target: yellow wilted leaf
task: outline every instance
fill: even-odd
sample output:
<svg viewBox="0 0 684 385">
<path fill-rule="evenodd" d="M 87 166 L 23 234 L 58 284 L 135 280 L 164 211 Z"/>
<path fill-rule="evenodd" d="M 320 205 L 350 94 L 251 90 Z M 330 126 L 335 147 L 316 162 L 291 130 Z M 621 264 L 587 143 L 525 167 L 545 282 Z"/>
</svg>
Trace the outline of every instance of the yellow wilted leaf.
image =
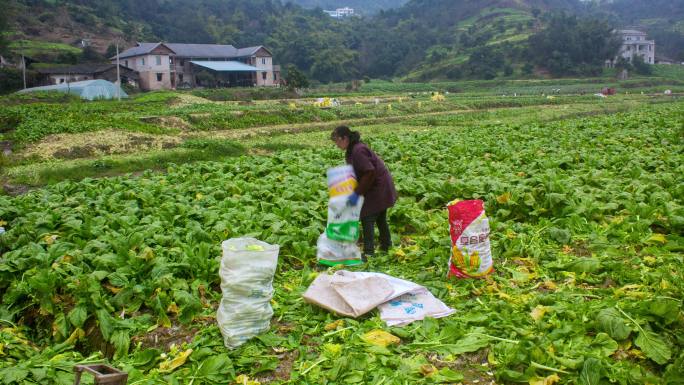
<svg viewBox="0 0 684 385">
<path fill-rule="evenodd" d="M 7 222 L 3 220 L 0 220 L 0 226 L 4 226 L 7 225 Z"/>
<path fill-rule="evenodd" d="M 288 104 L 289 108 L 293 110 L 297 108 L 296 104 L 293 102 L 292 102 Z"/>
<path fill-rule="evenodd" d="M 375 345 L 379 346 L 386 347 L 391 344 L 397 344 L 401 341 L 399 338 L 391 334 L 379 329 L 375 329 L 363 335 L 362 338 L 365 342 Z"/>
<path fill-rule="evenodd" d="M 665 280 L 661 280 L 660 284 L 660 288 L 664 290 L 669 289 L 671 286 L 669 282 Z"/>
<path fill-rule="evenodd" d="M 343 319 L 339 319 L 339 320 L 326 324 L 324 328 L 327 331 L 329 331 L 337 329 L 338 327 L 342 327 L 344 325 L 344 321 Z"/>
<path fill-rule="evenodd" d="M 644 262 L 649 265 L 651 265 L 655 264 L 657 260 L 652 256 L 648 256 L 644 257 Z"/>
<path fill-rule="evenodd" d="M 498 361 L 497 361 L 495 356 L 493 350 L 490 349 L 487 356 L 487 362 L 491 365 L 498 365 Z"/>
<path fill-rule="evenodd" d="M 80 328 L 76 328 L 65 342 L 68 344 L 73 344 L 80 339 L 84 337 L 85 337 L 85 332 Z"/>
<path fill-rule="evenodd" d="M 644 359 L 646 358 L 644 354 L 641 350 L 635 349 L 631 349 L 627 352 L 630 356 L 635 357 L 640 359 Z"/>
<path fill-rule="evenodd" d="M 531 312 L 530 314 L 532 318 L 536 321 L 540 320 L 551 308 L 546 306 L 541 305 L 537 305 Z"/>
<path fill-rule="evenodd" d="M 496 295 L 497 295 L 501 298 L 510 301 L 514 300 L 513 299 L 511 296 L 499 290 L 496 290 Z"/>
<path fill-rule="evenodd" d="M 167 311 L 168 312 L 170 312 L 176 314 L 176 315 L 180 313 L 180 311 L 178 307 L 175 302 L 173 302 L 168 306 Z"/>
<path fill-rule="evenodd" d="M 629 284 L 615 290 L 615 294 L 616 296 L 629 295 L 628 293 L 633 290 L 641 289 L 642 285 L 634 284 Z"/>
<path fill-rule="evenodd" d="M 666 243 L 666 236 L 663 234 L 654 234 L 646 241 L 649 242 L 655 242 L 662 243 L 662 244 Z"/>
<path fill-rule="evenodd" d="M 564 245 L 562 249 L 562 253 L 566 254 L 570 254 L 573 250 L 569 245 Z"/>
<path fill-rule="evenodd" d="M 120 293 L 119 292 L 123 289 L 121 288 L 115 287 L 109 284 L 104 284 L 105 289 L 106 288 L 114 294 Z"/>
<path fill-rule="evenodd" d="M 201 193 L 196 193 L 196 197 L 195 195 L 196 200 L 201 200 L 203 198 L 203 194 Z"/>
<path fill-rule="evenodd" d="M 501 204 L 506 204 L 510 201 L 511 197 L 511 193 L 510 192 L 506 192 L 496 198 L 497 202 Z"/>
<path fill-rule="evenodd" d="M 544 281 L 541 286 L 542 287 L 548 290 L 556 290 L 557 288 L 557 286 L 555 282 L 548 280 L 546 281 Z"/>
<path fill-rule="evenodd" d="M 188 357 L 193 351 L 193 349 L 188 349 L 183 352 L 173 359 L 167 360 L 161 363 L 159 367 L 159 371 L 164 373 L 165 372 L 170 372 L 181 366 L 186 362 Z"/>
<path fill-rule="evenodd" d="M 57 235 L 46 235 L 43 240 L 46 244 L 51 245 L 55 242 L 58 237 Z"/>
<path fill-rule="evenodd" d="M 327 343 L 323 345 L 323 349 L 325 353 L 326 354 L 331 357 L 337 357 L 341 354 L 342 350 L 342 345 L 340 344 Z"/>
<path fill-rule="evenodd" d="M 235 379 L 235 384 L 240 385 L 261 385 L 259 381 L 255 380 L 250 380 L 250 378 L 246 375 L 243 374 L 238 376 Z"/>
<path fill-rule="evenodd" d="M 559 381 L 560 381 L 560 377 L 556 374 L 551 375 L 544 378 L 538 377 L 529 380 L 529 384 L 532 385 L 552 385 Z"/>
<path fill-rule="evenodd" d="M 423 364 L 425 365 L 421 365 L 420 370 L 421 374 L 422 374 L 426 377 L 428 377 L 432 375 L 438 371 L 436 367 L 430 364 Z"/>
<path fill-rule="evenodd" d="M 154 259 L 154 252 L 151 248 L 147 247 L 143 250 L 143 251 L 139 257 L 147 261 Z"/>
</svg>

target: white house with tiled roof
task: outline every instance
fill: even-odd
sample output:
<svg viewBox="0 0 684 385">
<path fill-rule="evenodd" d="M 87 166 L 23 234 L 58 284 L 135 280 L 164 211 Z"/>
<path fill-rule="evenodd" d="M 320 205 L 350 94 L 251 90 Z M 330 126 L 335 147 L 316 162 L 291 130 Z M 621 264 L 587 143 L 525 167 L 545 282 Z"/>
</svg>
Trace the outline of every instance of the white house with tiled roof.
<svg viewBox="0 0 684 385">
<path fill-rule="evenodd" d="M 121 64 L 137 71 L 140 75 L 140 85 L 143 90 L 172 89 L 177 87 L 218 86 L 230 87 L 237 86 L 274 86 L 280 83 L 278 71 L 274 71 L 272 53 L 263 46 L 236 48 L 231 45 L 163 43 L 138 43 L 138 45 L 119 53 L 119 59 Z M 116 62 L 116 57 L 112 57 L 112 62 Z"/>
<path fill-rule="evenodd" d="M 619 55 L 627 60 L 631 60 L 633 56 L 637 55 L 642 57 L 645 63 L 651 64 L 655 63 L 655 40 L 647 40 L 647 34 L 644 32 L 632 29 L 624 29 L 618 31 L 622 38 L 622 44 Z"/>
</svg>

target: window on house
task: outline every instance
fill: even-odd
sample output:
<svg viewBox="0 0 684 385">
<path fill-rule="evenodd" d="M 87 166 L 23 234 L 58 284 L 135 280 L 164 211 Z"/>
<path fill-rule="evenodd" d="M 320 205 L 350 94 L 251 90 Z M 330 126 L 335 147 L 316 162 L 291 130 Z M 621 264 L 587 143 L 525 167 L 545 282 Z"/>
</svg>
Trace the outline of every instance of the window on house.
<svg viewBox="0 0 684 385">
<path fill-rule="evenodd" d="M 62 83 L 64 83 L 65 79 L 64 78 L 60 78 L 59 81 L 60 85 Z"/>
<path fill-rule="evenodd" d="M 262 79 L 265 80 L 267 79 L 267 72 L 262 72 Z"/>
<path fill-rule="evenodd" d="M 183 66 L 184 66 L 185 62 L 185 60 L 180 60 L 180 65 Z"/>
<path fill-rule="evenodd" d="M 161 64 L 161 56 L 155 56 L 156 64 L 158 66 L 162 65 Z"/>
<path fill-rule="evenodd" d="M 163 79 L 163 73 L 157 73 L 156 75 L 158 83 L 159 81 L 160 83 Z"/>
<path fill-rule="evenodd" d="M 266 62 L 266 58 L 262 58 L 262 64 L 264 64 L 265 66 Z"/>
<path fill-rule="evenodd" d="M 179 80 L 179 82 L 182 82 L 183 80 L 183 74 L 179 74 L 178 76 Z"/>
<path fill-rule="evenodd" d="M 125 60 L 124 63 L 125 66 L 128 67 L 128 60 Z"/>
<path fill-rule="evenodd" d="M 141 65 L 144 66 L 145 64 L 145 59 L 143 58 L 141 58 Z"/>
</svg>

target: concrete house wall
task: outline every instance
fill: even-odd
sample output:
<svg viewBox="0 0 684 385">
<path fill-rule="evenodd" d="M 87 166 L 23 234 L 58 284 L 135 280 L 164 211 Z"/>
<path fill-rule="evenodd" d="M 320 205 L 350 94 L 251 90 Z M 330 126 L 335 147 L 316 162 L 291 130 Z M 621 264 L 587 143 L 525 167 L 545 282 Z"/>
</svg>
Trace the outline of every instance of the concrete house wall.
<svg viewBox="0 0 684 385">
<path fill-rule="evenodd" d="M 271 54 L 267 51 L 261 47 L 256 53 L 253 57 L 254 61 L 254 66 L 258 68 L 262 71 L 256 73 L 256 82 L 257 86 L 272 86 L 276 85 L 274 80 L 273 67 L 273 60 Z"/>
<path fill-rule="evenodd" d="M 258 71 L 246 75 L 248 85 L 261 86 L 276 86 L 280 83 L 275 77 L 272 54 L 265 48 L 260 46 L 237 49 L 229 45 L 158 43 L 157 43 L 139 43 L 139 45 L 125 51 L 120 59 L 121 64 L 139 73 L 141 90 L 175 89 L 177 87 L 195 87 L 197 66 L 192 65 L 190 61 L 238 61 L 257 67 Z M 117 58 L 112 58 L 113 63 Z"/>
<path fill-rule="evenodd" d="M 647 40 L 647 36 L 644 32 L 633 30 L 623 30 L 619 32 L 622 34 L 622 44 L 619 55 L 620 56 L 626 59 L 631 60 L 634 55 L 641 56 L 647 64 L 655 64 L 655 44 L 654 40 Z"/>
</svg>

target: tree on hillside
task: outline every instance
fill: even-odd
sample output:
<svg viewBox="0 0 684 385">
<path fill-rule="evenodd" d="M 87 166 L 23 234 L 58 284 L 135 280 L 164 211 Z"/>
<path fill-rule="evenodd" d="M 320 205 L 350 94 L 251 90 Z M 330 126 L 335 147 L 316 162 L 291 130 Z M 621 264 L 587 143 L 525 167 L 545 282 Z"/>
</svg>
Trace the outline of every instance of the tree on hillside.
<svg viewBox="0 0 684 385">
<path fill-rule="evenodd" d="M 292 90 L 306 88 L 309 86 L 309 82 L 305 75 L 300 71 L 298 70 L 296 66 L 292 65 L 288 65 L 286 68 L 286 73 L 284 78 L 287 84 L 287 88 Z"/>
<path fill-rule="evenodd" d="M 631 63 L 636 73 L 642 75 L 651 75 L 653 72 L 651 65 L 645 62 L 642 56 L 638 55 L 634 55 L 632 58 Z"/>
<path fill-rule="evenodd" d="M 615 27 L 606 22 L 594 19 L 583 19 L 563 13 L 556 13 L 549 16 L 548 27 L 529 38 L 528 47 L 531 58 L 537 65 L 547 68 L 554 76 L 573 75 L 595 75 L 601 72 L 604 62 L 615 57 L 622 41 L 614 34 Z"/>
<path fill-rule="evenodd" d="M 94 49 L 94 48 L 90 46 L 86 46 L 82 51 L 78 62 L 105 62 L 107 61 L 105 57 Z"/>
<path fill-rule="evenodd" d="M 5 32 L 8 32 L 9 30 L 8 16 L 6 11 L 8 10 L 8 0 L 0 0 L 0 7 L 3 11 L 0 14 L 0 54 L 6 53 L 9 43 L 5 37 Z"/>
<path fill-rule="evenodd" d="M 105 57 L 108 59 L 116 56 L 117 52 L 117 49 L 115 44 L 114 43 L 110 43 L 107 48 L 105 53 Z M 122 47 L 121 47 L 119 48 L 124 48 Z"/>
<path fill-rule="evenodd" d="M 504 67 L 505 61 L 503 53 L 498 49 L 491 46 L 482 46 L 475 49 L 471 54 L 466 65 L 469 72 L 473 77 L 485 79 L 492 79 L 496 77 L 498 72 Z"/>
</svg>

